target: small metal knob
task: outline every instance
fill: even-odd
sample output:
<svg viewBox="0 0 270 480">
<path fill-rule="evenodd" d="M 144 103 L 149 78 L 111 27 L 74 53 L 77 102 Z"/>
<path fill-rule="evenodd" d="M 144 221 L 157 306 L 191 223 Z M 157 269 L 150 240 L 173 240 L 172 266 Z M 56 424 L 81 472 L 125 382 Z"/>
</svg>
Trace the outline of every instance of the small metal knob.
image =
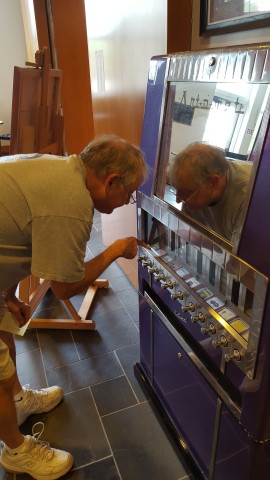
<svg viewBox="0 0 270 480">
<path fill-rule="evenodd" d="M 150 268 L 152 265 L 152 261 L 148 260 L 144 260 L 146 261 L 142 261 L 142 267 L 144 268 L 149 266 Z"/>
<path fill-rule="evenodd" d="M 209 327 L 202 327 L 201 329 L 201 333 L 203 334 L 210 333 L 214 333 L 212 334 L 216 333 L 216 329 L 214 325 L 212 324 L 210 324 Z"/>
<path fill-rule="evenodd" d="M 148 272 L 151 273 L 158 273 L 159 271 L 158 267 L 156 266 L 152 266 L 154 267 L 148 267 Z"/>
<path fill-rule="evenodd" d="M 189 311 L 193 311 L 194 312 L 196 307 L 195 306 L 195 305 L 190 302 L 189 305 L 188 305 L 184 307 L 183 306 L 183 311 L 185 312 Z"/>
<path fill-rule="evenodd" d="M 182 353 L 178 352 L 177 357 L 178 355 L 179 360 L 180 359 L 183 357 Z"/>
<path fill-rule="evenodd" d="M 161 280 L 165 280 L 166 278 L 165 274 L 162 274 L 158 275 L 154 275 L 154 280 L 157 281 Z"/>
<path fill-rule="evenodd" d="M 137 259 L 137 261 L 141 261 L 146 260 L 146 255 L 141 255 L 143 256 L 138 256 Z"/>
<path fill-rule="evenodd" d="M 179 292 L 175 294 L 171 294 L 171 299 L 174 300 L 178 299 L 179 298 L 181 300 L 185 299 L 184 298 L 184 294 L 181 292 Z"/>
<path fill-rule="evenodd" d="M 228 342 L 227 338 L 223 335 L 222 335 L 219 340 L 214 340 L 212 341 L 212 345 L 216 348 L 222 345 L 225 346 L 229 345 L 228 344 Z"/>
<path fill-rule="evenodd" d="M 235 348 L 232 354 L 225 354 L 225 356 L 224 357 L 226 362 L 228 362 L 233 359 L 236 359 L 240 361 L 241 360 L 241 356 L 240 352 L 236 349 Z"/>
<path fill-rule="evenodd" d="M 205 317 L 207 316 L 201 313 L 198 313 L 200 314 L 192 317 L 191 318 L 192 322 L 195 323 L 199 321 L 203 323 L 204 323 L 207 317 Z"/>
<path fill-rule="evenodd" d="M 162 283 L 161 286 L 163 289 L 172 288 L 173 288 L 173 283 L 170 281 L 166 283 Z"/>
</svg>

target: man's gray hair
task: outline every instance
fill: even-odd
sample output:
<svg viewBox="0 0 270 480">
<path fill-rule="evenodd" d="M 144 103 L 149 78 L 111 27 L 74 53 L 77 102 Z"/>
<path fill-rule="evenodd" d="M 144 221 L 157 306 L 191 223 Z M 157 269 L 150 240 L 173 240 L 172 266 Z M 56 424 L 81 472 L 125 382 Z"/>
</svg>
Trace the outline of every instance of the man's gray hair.
<svg viewBox="0 0 270 480">
<path fill-rule="evenodd" d="M 198 184 L 201 185 L 206 182 L 211 175 L 217 174 L 223 176 L 226 172 L 228 168 L 228 163 L 225 156 L 225 152 L 220 148 L 202 143 L 197 142 L 190 145 L 176 155 L 170 168 L 169 174 L 171 179 L 178 172 L 180 168 L 190 173 Z"/>
<path fill-rule="evenodd" d="M 144 154 L 140 148 L 115 135 L 102 135 L 90 142 L 80 154 L 82 161 L 91 169 L 98 178 L 106 177 L 112 173 L 116 173 L 120 175 L 126 187 L 133 185 L 138 176 L 141 173 L 145 181 L 147 174 L 147 167 L 145 161 Z"/>
</svg>

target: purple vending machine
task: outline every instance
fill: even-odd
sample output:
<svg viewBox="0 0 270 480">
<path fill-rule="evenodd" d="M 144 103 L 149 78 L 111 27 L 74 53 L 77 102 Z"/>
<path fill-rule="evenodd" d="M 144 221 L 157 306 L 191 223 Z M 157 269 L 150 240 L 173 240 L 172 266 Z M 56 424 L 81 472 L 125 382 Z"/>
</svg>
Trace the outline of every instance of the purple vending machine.
<svg viewBox="0 0 270 480">
<path fill-rule="evenodd" d="M 136 375 L 142 381 L 167 424 L 180 449 L 191 462 L 198 478 L 210 480 L 270 480 L 270 309 L 269 288 L 270 266 L 270 133 L 269 129 L 270 57 L 270 44 L 242 46 L 196 52 L 189 52 L 154 57 L 150 63 L 142 139 L 142 146 L 149 168 L 149 177 L 138 193 L 138 236 L 149 244 L 149 249 L 140 248 L 139 255 L 140 337 L 140 360 L 135 366 Z M 175 191 L 170 182 L 167 172 L 174 155 L 193 142 L 202 142 L 223 148 L 229 162 L 251 162 L 250 175 L 237 232 L 232 238 L 226 238 L 184 210 L 183 203 L 176 203 Z"/>
</svg>

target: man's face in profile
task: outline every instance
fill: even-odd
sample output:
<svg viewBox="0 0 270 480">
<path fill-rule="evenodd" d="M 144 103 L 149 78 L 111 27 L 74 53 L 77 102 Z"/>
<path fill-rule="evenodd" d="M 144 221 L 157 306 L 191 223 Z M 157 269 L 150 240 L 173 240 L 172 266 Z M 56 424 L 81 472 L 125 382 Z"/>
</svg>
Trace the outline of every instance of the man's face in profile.
<svg viewBox="0 0 270 480">
<path fill-rule="evenodd" d="M 193 211 L 201 209 L 207 206 L 211 203 L 212 199 L 212 186 L 210 180 L 210 178 L 202 184 L 200 184 L 196 181 L 194 179 L 190 172 L 180 168 L 178 172 L 171 177 L 171 183 L 176 190 L 176 202 L 179 203 L 184 202 L 188 210 Z"/>
<path fill-rule="evenodd" d="M 90 183 L 93 175 L 90 169 L 87 172 L 87 180 L 86 185 L 90 193 L 93 200 L 95 209 L 102 213 L 111 214 L 115 209 L 134 202 L 134 196 L 135 192 L 139 187 L 143 178 L 142 172 L 138 172 L 134 178 L 134 180 L 129 187 L 126 187 L 123 180 L 119 174 L 111 174 L 106 177 L 100 179 L 96 179 L 96 184 L 99 188 L 92 189 Z"/>
</svg>

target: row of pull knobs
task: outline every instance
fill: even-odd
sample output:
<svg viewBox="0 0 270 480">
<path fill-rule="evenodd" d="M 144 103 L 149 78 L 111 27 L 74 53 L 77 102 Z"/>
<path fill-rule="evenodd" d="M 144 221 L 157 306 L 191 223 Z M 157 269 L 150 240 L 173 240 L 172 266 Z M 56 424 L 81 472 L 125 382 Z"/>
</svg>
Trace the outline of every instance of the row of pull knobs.
<svg viewBox="0 0 270 480">
<path fill-rule="evenodd" d="M 142 257 L 138 257 L 138 260 L 142 260 L 142 266 L 143 268 L 147 267 L 149 273 L 154 274 L 154 278 L 157 282 L 158 281 L 166 280 L 166 275 L 162 273 L 159 273 L 159 269 L 157 266 L 153 266 L 153 262 Z M 170 288 L 170 290 L 174 286 L 171 280 L 168 281 L 163 283 L 162 282 L 161 287 L 164 289 Z M 182 293 L 177 297 L 176 297 L 172 299 L 179 298 L 183 298 L 183 294 Z"/>
<path fill-rule="evenodd" d="M 161 285 L 162 289 L 173 288 L 173 284 L 170 280 L 165 282 L 166 278 L 167 278 L 165 274 L 159 272 L 159 268 L 157 266 L 153 266 L 153 262 L 147 259 L 145 255 L 138 257 L 138 261 L 142 261 L 142 266 L 143 268 L 147 267 L 149 273 L 154 274 L 155 281 L 164 281 Z M 228 341 L 226 337 L 222 335 L 219 340 L 213 340 L 212 343 L 215 348 L 228 345 Z M 225 354 L 225 361 L 228 362 L 233 359 L 239 360 L 241 359 L 241 355 L 239 351 L 235 349 L 232 354 Z M 212 323 L 207 327 L 201 327 L 201 334 L 216 334 L 216 328 Z M 194 324 L 199 321 L 202 323 L 206 320 L 206 315 L 201 313 L 190 318 Z M 182 308 L 184 312 L 194 312 L 196 308 L 194 304 L 190 302 L 190 304 L 183 307 Z M 184 294 L 180 291 L 181 292 L 171 294 L 172 301 L 177 299 L 184 300 Z"/>
<path fill-rule="evenodd" d="M 165 289 L 170 288 L 171 290 L 174 286 L 171 280 L 165 282 L 166 278 L 167 278 L 165 274 L 161 273 L 159 273 L 159 268 L 153 265 L 152 261 L 146 259 L 142 257 L 139 257 L 138 260 L 142 260 L 142 266 L 148 268 L 149 273 L 153 273 L 155 281 L 164 281 L 164 283 L 161 283 L 161 288 Z M 196 309 L 196 305 L 191 302 L 187 305 L 183 307 L 182 308 L 184 312 L 189 312 L 187 311 L 194 312 Z M 183 301 L 184 297 L 184 293 L 180 291 L 179 292 L 171 294 L 171 299 L 174 300 L 178 299 Z M 199 315 L 192 317 L 192 319 L 193 323 L 194 323 L 198 321 L 204 322 L 206 317 L 206 316 L 200 313 Z"/>
</svg>

